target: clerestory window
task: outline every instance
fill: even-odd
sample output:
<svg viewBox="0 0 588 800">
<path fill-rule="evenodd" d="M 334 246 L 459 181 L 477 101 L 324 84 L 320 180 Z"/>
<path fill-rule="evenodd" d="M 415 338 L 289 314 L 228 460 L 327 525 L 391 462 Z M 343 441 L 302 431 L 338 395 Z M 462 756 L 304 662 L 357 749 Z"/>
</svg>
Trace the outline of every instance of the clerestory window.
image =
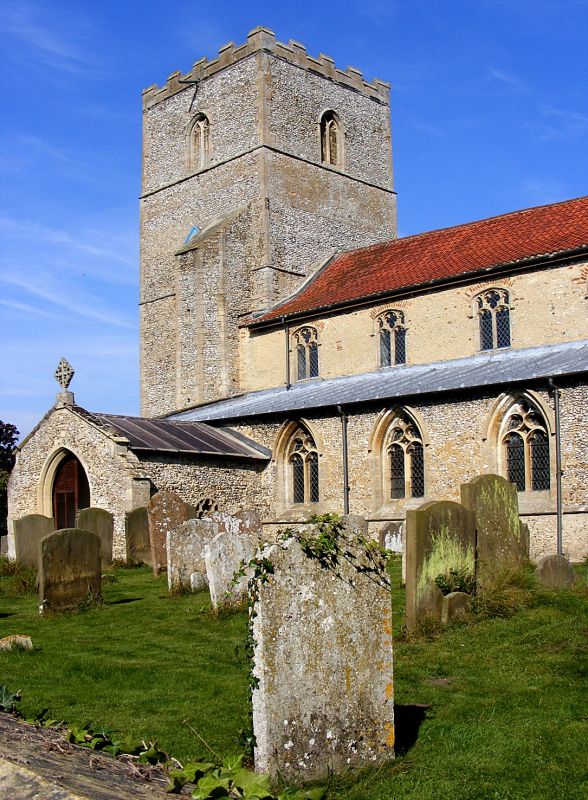
<svg viewBox="0 0 588 800">
<path fill-rule="evenodd" d="M 319 503 L 319 478 L 318 453 L 314 440 L 308 431 L 300 426 L 293 434 L 287 449 L 288 475 L 289 484 L 288 494 L 293 504 L 312 503 Z"/>
<path fill-rule="evenodd" d="M 505 289 L 492 288 L 478 295 L 476 301 L 479 322 L 480 350 L 489 350 L 500 348 L 509 347 L 511 343 L 509 294 Z"/>
<path fill-rule="evenodd" d="M 391 425 L 385 440 L 386 466 L 387 471 L 388 497 L 392 499 L 403 499 L 409 497 L 423 497 L 425 493 L 424 452 L 422 437 L 414 421 L 405 414 L 400 413 L 396 416 Z"/>
<path fill-rule="evenodd" d="M 318 338 L 316 329 L 306 326 L 299 329 L 293 333 L 294 346 L 296 357 L 297 380 L 318 377 L 319 373 Z"/>
<path fill-rule="evenodd" d="M 379 351 L 380 365 L 382 367 L 406 363 L 406 328 L 404 322 L 404 315 L 401 311 L 393 310 L 389 310 L 378 317 L 379 339 Z"/>
<path fill-rule="evenodd" d="M 518 492 L 550 490 L 550 456 L 549 439 L 545 422 L 541 413 L 528 400 L 521 400 L 512 407 L 505 420 L 502 439 L 508 480 L 516 484 Z"/>
<path fill-rule="evenodd" d="M 342 136 L 341 127 L 337 116 L 334 111 L 327 111 L 322 115 L 320 124 L 321 146 L 321 162 L 335 166 L 342 166 Z"/>
</svg>

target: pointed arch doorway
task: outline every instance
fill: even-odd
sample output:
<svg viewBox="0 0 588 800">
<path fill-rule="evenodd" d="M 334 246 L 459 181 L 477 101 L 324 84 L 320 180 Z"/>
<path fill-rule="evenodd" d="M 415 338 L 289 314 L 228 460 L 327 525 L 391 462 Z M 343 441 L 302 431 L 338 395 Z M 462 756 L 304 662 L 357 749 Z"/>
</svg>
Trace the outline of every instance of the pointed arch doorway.
<svg viewBox="0 0 588 800">
<path fill-rule="evenodd" d="M 67 451 L 65 456 L 59 465 L 55 473 L 52 490 L 52 509 L 56 530 L 75 527 L 75 520 L 78 509 L 89 507 L 90 503 L 90 492 L 88 478 L 82 465 L 75 455 Z"/>
</svg>

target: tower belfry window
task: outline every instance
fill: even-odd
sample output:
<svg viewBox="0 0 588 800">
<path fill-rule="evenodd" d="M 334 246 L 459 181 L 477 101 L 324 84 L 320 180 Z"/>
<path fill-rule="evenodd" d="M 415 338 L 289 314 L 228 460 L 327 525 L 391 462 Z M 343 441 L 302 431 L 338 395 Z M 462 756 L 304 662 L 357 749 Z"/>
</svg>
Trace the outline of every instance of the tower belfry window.
<svg viewBox="0 0 588 800">
<path fill-rule="evenodd" d="M 342 136 L 341 127 L 336 114 L 332 111 L 327 111 L 322 115 L 320 124 L 321 140 L 321 162 L 340 167 L 342 166 Z"/>
<path fill-rule="evenodd" d="M 201 169 L 207 164 L 209 157 L 209 122 L 207 117 L 203 114 L 198 114 L 194 119 L 191 127 L 190 136 L 190 167 L 195 170 Z"/>
</svg>

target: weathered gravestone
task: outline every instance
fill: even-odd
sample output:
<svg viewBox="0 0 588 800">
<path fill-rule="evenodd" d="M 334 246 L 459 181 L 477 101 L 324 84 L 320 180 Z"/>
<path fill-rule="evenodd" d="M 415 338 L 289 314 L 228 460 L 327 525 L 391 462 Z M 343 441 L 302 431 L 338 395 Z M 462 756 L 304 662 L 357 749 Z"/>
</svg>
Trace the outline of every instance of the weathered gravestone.
<svg viewBox="0 0 588 800">
<path fill-rule="evenodd" d="M 188 520 L 167 533 L 166 547 L 167 555 L 167 568 L 168 584 L 170 591 L 184 589 L 194 591 L 208 587 L 207 571 L 204 556 L 205 546 L 218 534 L 218 524 L 207 518 Z"/>
<path fill-rule="evenodd" d="M 267 549 L 262 554 L 273 563 L 273 573 L 266 582 L 258 581 L 252 628 L 254 644 L 254 676 L 258 682 L 252 696 L 256 770 L 300 781 L 324 777 L 331 771 L 377 763 L 393 757 L 394 733 L 393 710 L 393 669 L 390 589 L 366 574 L 359 572 L 343 558 L 339 566 L 341 577 L 322 567 L 317 559 L 306 557 L 295 538 Z"/>
<path fill-rule="evenodd" d="M 445 595 L 442 599 L 441 622 L 447 624 L 454 620 L 465 620 L 469 616 L 472 605 L 472 596 L 463 592 L 456 591 Z"/>
<path fill-rule="evenodd" d="M 549 588 L 571 588 L 576 583 L 576 575 L 572 566 L 568 559 L 562 555 L 554 555 L 542 557 L 537 563 L 536 576 L 540 583 Z"/>
<path fill-rule="evenodd" d="M 43 537 L 39 543 L 39 596 L 40 608 L 58 611 L 74 607 L 90 594 L 99 596 L 101 592 L 101 541 L 99 535 L 86 530 L 73 528 L 60 530 Z"/>
<path fill-rule="evenodd" d="M 217 511 L 207 514 L 206 518 L 211 520 L 217 524 L 219 533 L 225 532 L 234 535 L 249 534 L 257 537 L 261 539 L 263 535 L 263 529 L 261 516 L 257 510 L 246 510 L 232 514 Z"/>
<path fill-rule="evenodd" d="M 249 573 L 234 583 L 233 578 L 243 562 L 247 564 L 254 557 L 260 541 L 257 536 L 245 534 L 236 535 L 226 532 L 222 532 L 215 536 L 207 545 L 204 551 L 206 570 L 212 606 L 217 609 L 223 606 L 239 602 L 246 597 Z"/>
<path fill-rule="evenodd" d="M 139 507 L 126 514 L 125 521 L 126 559 L 129 564 L 151 564 L 151 548 L 149 534 L 148 513 L 146 507 Z"/>
<path fill-rule="evenodd" d="M 461 503 L 473 513 L 476 530 L 477 548 L 476 576 L 478 585 L 482 587 L 490 585 L 497 574 L 508 569 L 515 568 L 529 559 L 528 539 L 519 518 L 517 490 L 516 485 L 498 475 L 488 474 L 476 477 L 466 484 L 461 485 Z"/>
<path fill-rule="evenodd" d="M 104 509 L 93 507 L 78 510 L 76 517 L 76 527 L 97 534 L 101 542 L 101 555 L 102 567 L 108 566 L 112 563 L 113 543 L 113 532 L 114 526 L 113 515 Z"/>
<path fill-rule="evenodd" d="M 406 624 L 409 629 L 413 628 L 425 617 L 440 618 L 439 598 L 430 585 L 440 576 L 449 577 L 452 570 L 472 580 L 475 574 L 475 531 L 473 513 L 458 503 L 447 501 L 425 503 L 417 509 L 407 511 L 406 520 Z"/>
<path fill-rule="evenodd" d="M 39 514 L 30 514 L 13 521 L 15 555 L 16 561 L 31 568 L 38 569 L 39 542 L 42 538 L 55 530 L 53 518 L 44 516 Z"/>
<path fill-rule="evenodd" d="M 404 522 L 398 521 L 386 524 L 379 532 L 379 545 L 392 552 L 399 553 L 403 553 L 404 531 Z"/>
<path fill-rule="evenodd" d="M 182 523 L 197 516 L 197 512 L 194 507 L 186 503 L 174 492 L 164 490 L 156 494 L 151 498 L 147 507 L 148 511 L 149 532 L 151 552 L 151 561 L 154 573 L 156 576 L 167 569 L 167 558 L 166 547 L 168 531 L 172 530 Z"/>
</svg>

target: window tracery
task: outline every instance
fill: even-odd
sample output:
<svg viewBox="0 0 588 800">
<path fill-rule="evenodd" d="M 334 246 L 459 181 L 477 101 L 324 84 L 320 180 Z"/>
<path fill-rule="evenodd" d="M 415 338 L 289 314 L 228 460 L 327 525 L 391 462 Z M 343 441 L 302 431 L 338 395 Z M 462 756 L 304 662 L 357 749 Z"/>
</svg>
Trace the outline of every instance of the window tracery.
<svg viewBox="0 0 588 800">
<path fill-rule="evenodd" d="M 287 457 L 289 481 L 290 485 L 288 494 L 293 504 L 312 503 L 319 503 L 319 481 L 318 452 L 313 438 L 309 432 L 302 427 L 298 427 L 292 436 L 287 449 Z"/>
<path fill-rule="evenodd" d="M 509 347 L 511 343 L 509 293 L 505 289 L 493 288 L 479 294 L 476 299 L 476 303 L 479 322 L 480 344 L 480 350 L 488 350 Z"/>
<path fill-rule="evenodd" d="M 516 484 L 518 492 L 550 490 L 550 459 L 549 438 L 545 421 L 539 411 L 528 400 L 521 400 L 510 409 L 505 421 L 502 439 L 508 480 Z"/>
<path fill-rule="evenodd" d="M 295 344 L 297 371 L 297 380 L 318 377 L 319 373 L 318 342 L 317 330 L 311 327 L 306 326 L 299 329 L 293 333 L 293 337 Z"/>
<path fill-rule="evenodd" d="M 396 310 L 389 310 L 378 316 L 379 342 L 380 365 L 382 367 L 406 363 L 406 328 L 404 322 L 404 316 L 403 312 Z"/>
<path fill-rule="evenodd" d="M 198 114 L 194 119 L 191 127 L 190 136 L 190 162 L 192 169 L 196 170 L 201 169 L 207 164 L 209 155 L 209 121 L 205 114 Z"/>
<path fill-rule="evenodd" d="M 422 437 L 414 421 L 405 414 L 400 414 L 395 417 L 391 425 L 385 441 L 387 483 L 389 488 L 387 493 L 390 499 L 401 499 L 409 497 L 423 497 L 425 493 L 424 452 Z"/>
<path fill-rule="evenodd" d="M 321 146 L 321 162 L 335 166 L 342 166 L 342 137 L 341 128 L 336 114 L 332 111 L 327 111 L 322 115 L 320 124 Z"/>
</svg>

